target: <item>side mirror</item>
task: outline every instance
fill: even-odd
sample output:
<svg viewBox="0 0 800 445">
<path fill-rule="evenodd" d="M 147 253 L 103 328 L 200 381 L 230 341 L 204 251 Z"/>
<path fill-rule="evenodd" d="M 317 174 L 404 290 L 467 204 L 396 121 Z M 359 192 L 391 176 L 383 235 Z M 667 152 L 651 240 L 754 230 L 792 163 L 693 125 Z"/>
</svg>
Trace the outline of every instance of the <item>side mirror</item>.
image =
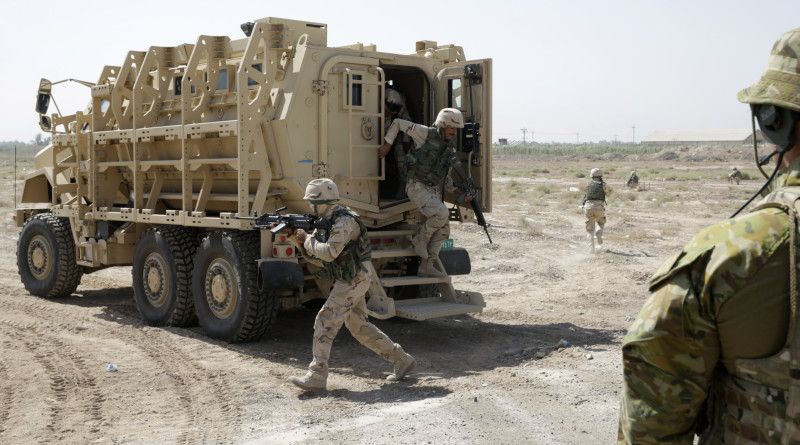
<svg viewBox="0 0 800 445">
<path fill-rule="evenodd" d="M 40 127 L 44 130 L 49 131 L 51 130 L 51 123 L 50 118 L 45 115 L 41 115 Z"/>
<path fill-rule="evenodd" d="M 40 114 L 46 114 L 49 106 L 51 89 L 52 89 L 52 83 L 48 79 L 42 78 L 40 82 L 36 107 L 36 111 Z"/>
</svg>

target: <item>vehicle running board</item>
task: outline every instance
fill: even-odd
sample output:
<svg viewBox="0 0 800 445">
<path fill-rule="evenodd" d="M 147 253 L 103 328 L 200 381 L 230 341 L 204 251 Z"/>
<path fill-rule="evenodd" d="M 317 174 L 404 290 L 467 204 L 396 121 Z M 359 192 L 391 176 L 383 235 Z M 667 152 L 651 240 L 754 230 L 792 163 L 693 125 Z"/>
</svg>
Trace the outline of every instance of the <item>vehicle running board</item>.
<svg viewBox="0 0 800 445">
<path fill-rule="evenodd" d="M 397 317 L 421 321 L 434 318 L 481 312 L 485 304 L 467 304 L 451 303 L 443 301 L 441 297 L 433 297 L 433 298 L 398 300 L 395 301 L 395 312 Z"/>
</svg>

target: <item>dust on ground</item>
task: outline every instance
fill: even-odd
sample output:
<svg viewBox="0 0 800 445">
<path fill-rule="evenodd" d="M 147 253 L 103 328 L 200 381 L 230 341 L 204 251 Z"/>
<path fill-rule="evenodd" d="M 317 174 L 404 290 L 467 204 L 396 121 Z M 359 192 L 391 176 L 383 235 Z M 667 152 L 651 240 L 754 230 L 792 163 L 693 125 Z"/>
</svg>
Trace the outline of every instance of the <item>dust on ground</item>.
<svg viewBox="0 0 800 445">
<path fill-rule="evenodd" d="M 494 244 L 489 244 L 481 228 L 473 224 L 453 225 L 454 244 L 468 248 L 472 261 L 471 275 L 454 277 L 455 288 L 483 293 L 487 306 L 482 314 L 416 322 L 399 319 L 373 322 L 419 361 L 416 371 L 406 382 L 386 382 L 392 366 L 356 342 L 343 328 L 334 344 L 327 395 L 304 395 L 286 381 L 289 376 L 303 374 L 309 361 L 314 311 L 299 308 L 281 314 L 275 327 L 259 342 L 233 345 L 206 338 L 198 328 L 156 328 L 143 325 L 133 301 L 130 267 L 116 267 L 85 276 L 74 296 L 50 301 L 27 295 L 17 275 L 15 252 L 17 233 L 10 207 L 3 208 L 0 236 L 0 306 L 0 443 L 194 444 L 198 443 L 483 444 L 566 444 L 611 443 L 615 440 L 621 376 L 620 343 L 647 295 L 647 281 L 654 270 L 702 227 L 728 217 L 762 182 L 758 179 L 731 186 L 723 179 L 664 181 L 641 173 L 652 167 L 685 171 L 750 167 L 747 149 L 670 149 L 656 155 L 555 158 L 495 158 L 494 206 L 487 218 Z M 606 180 L 611 184 L 604 250 L 598 255 L 588 254 L 580 201 L 583 180 L 574 173 L 596 166 L 608 169 Z M 644 191 L 627 191 L 622 184 L 632 168 L 640 172 Z M 500 172 L 526 169 L 545 173 L 517 176 Z M 10 186 L 0 196 L 12 202 Z M 562 338 L 572 347 L 556 347 Z M 106 371 L 106 364 L 115 364 L 116 372 Z"/>
</svg>

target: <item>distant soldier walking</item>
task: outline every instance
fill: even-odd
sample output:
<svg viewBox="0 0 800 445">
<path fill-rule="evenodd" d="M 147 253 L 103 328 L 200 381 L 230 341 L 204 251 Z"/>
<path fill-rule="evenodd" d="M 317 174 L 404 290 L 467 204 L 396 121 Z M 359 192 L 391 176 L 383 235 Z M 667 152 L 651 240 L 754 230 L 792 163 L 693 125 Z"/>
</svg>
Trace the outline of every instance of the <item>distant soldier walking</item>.
<svg viewBox="0 0 800 445">
<path fill-rule="evenodd" d="M 606 197 L 609 193 L 607 185 L 602 178 L 603 173 L 599 168 L 595 168 L 590 171 L 591 181 L 587 184 L 582 206 L 585 212 L 587 237 L 590 249 L 589 253 L 596 253 L 595 240 L 596 238 L 597 249 L 601 249 L 603 242 L 603 230 L 606 222 L 605 211 L 605 203 Z"/>
<path fill-rule="evenodd" d="M 729 183 L 733 183 L 734 181 L 738 186 L 742 177 L 742 173 L 736 168 L 738 167 L 732 167 L 732 172 L 728 174 L 728 179 Z"/>
</svg>

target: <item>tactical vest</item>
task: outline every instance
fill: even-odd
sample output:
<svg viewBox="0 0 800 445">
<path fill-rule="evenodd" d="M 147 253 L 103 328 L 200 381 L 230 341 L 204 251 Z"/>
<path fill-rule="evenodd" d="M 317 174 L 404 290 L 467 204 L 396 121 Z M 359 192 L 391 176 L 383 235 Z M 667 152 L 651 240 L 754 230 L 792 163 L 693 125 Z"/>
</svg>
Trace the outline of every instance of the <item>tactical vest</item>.
<svg viewBox="0 0 800 445">
<path fill-rule="evenodd" d="M 409 166 L 408 174 L 411 177 L 430 186 L 435 186 L 441 184 L 448 172 L 449 167 L 447 163 L 447 158 L 449 154 L 449 143 L 441 138 L 438 127 L 434 127 L 429 128 L 427 138 L 424 144 L 415 150 L 413 157 L 417 159 L 413 166 Z"/>
<path fill-rule="evenodd" d="M 706 417 L 710 424 L 707 430 L 700 432 L 700 444 L 735 443 L 800 444 L 800 322 L 800 312 L 798 306 L 796 270 L 797 264 L 797 215 L 794 202 L 800 197 L 800 187 L 787 187 L 772 193 L 754 211 L 770 207 L 785 208 L 794 219 L 794 228 L 790 236 L 789 270 L 790 282 L 795 286 L 790 289 L 790 305 L 796 312 L 792 313 L 785 346 L 777 353 L 769 357 L 752 359 L 737 359 L 735 363 L 735 375 L 730 375 L 723 367 L 715 373 L 713 386 L 708 403 Z"/>
<path fill-rule="evenodd" d="M 586 191 L 584 201 L 592 200 L 596 200 L 605 201 L 605 192 L 603 187 L 604 183 L 602 179 L 598 180 L 593 180 L 586 185 Z"/>
<path fill-rule="evenodd" d="M 367 229 L 360 217 L 354 212 L 346 206 L 339 206 L 339 208 L 330 215 L 329 220 L 332 226 L 335 221 L 341 217 L 351 217 L 358 223 L 360 231 L 359 237 L 355 240 L 350 240 L 340 254 L 335 258 L 333 262 L 324 262 L 324 267 L 320 268 L 316 273 L 317 278 L 324 280 L 336 280 L 351 283 L 358 274 L 360 270 L 364 269 L 362 262 L 371 260 L 371 249 L 367 237 Z M 318 237 L 326 237 L 329 235 L 317 233 Z"/>
</svg>

